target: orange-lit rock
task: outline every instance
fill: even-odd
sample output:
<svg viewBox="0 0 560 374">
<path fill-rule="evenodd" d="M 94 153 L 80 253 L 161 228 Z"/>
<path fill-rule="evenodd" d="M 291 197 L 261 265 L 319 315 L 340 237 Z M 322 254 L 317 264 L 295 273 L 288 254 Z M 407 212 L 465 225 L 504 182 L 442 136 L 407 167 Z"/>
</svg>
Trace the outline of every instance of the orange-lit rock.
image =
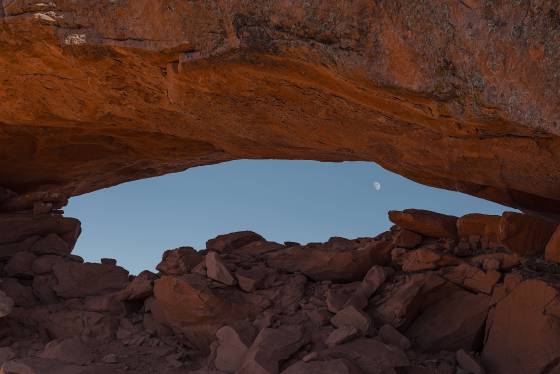
<svg viewBox="0 0 560 374">
<path fill-rule="evenodd" d="M 243 158 L 312 159 L 327 161 L 369 160 L 424 184 L 460 191 L 524 209 L 558 215 L 560 211 L 560 180 L 558 176 L 560 103 L 556 90 L 560 83 L 560 48 L 555 31 L 559 12 L 552 1 L 546 5 L 530 0 L 525 8 L 504 1 L 497 4 L 474 1 L 378 2 L 363 1 L 262 1 L 194 2 L 158 0 L 77 2 L 66 0 L 51 2 L 15 0 L 0 5 L 0 182 L 17 192 L 50 190 L 75 195 L 128 181 L 183 170 L 190 167 Z"/>
</svg>

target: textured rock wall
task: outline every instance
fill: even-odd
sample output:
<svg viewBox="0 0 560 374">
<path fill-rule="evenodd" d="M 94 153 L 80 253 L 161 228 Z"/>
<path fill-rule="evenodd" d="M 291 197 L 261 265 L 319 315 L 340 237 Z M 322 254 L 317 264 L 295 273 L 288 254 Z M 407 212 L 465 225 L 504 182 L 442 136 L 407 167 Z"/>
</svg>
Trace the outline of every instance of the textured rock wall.
<svg viewBox="0 0 560 374">
<path fill-rule="evenodd" d="M 560 179 L 558 171 L 560 120 L 560 72 L 560 10 L 557 1 L 532 0 L 523 2 L 467 0 L 461 1 L 249 1 L 237 0 L 208 2 L 147 0 L 125 1 L 68 1 L 0 0 L 0 183 L 18 192 L 57 191 L 75 195 L 135 179 L 183 170 L 190 167 L 243 158 L 264 158 L 373 161 L 421 183 L 465 192 L 516 207 L 557 216 L 560 211 Z"/>
</svg>

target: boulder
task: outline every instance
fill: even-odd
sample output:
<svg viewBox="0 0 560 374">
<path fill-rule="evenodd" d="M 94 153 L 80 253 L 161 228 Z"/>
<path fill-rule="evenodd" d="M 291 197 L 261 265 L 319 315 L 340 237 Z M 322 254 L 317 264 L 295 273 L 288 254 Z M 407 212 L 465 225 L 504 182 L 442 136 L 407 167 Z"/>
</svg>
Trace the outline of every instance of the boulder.
<svg viewBox="0 0 560 374">
<path fill-rule="evenodd" d="M 560 224 L 556 229 L 551 237 L 548 242 L 545 248 L 545 260 L 556 263 L 560 263 Z"/>
<path fill-rule="evenodd" d="M 152 295 L 153 291 L 153 286 L 154 282 L 158 277 L 153 273 L 149 271 L 145 270 L 139 274 L 120 292 L 119 297 L 120 300 L 142 300 Z"/>
<path fill-rule="evenodd" d="M 32 265 L 32 270 L 34 274 L 39 275 L 47 274 L 52 272 L 54 265 L 63 263 L 68 261 L 70 261 L 62 257 L 55 255 L 44 255 L 36 258 Z"/>
<path fill-rule="evenodd" d="M 467 289 L 477 292 L 488 294 L 491 294 L 495 286 L 501 278 L 501 273 L 495 270 L 484 271 L 474 266 L 466 264 L 460 264 L 460 265 L 442 269 L 441 274 L 444 278 Z"/>
<path fill-rule="evenodd" d="M 191 247 L 182 247 L 175 249 L 165 251 L 162 257 L 162 261 L 156 266 L 157 270 L 166 275 L 184 275 L 189 273 L 204 260 L 204 256 L 193 248 Z"/>
<path fill-rule="evenodd" d="M 459 237 L 464 238 L 468 238 L 469 236 L 476 235 L 487 238 L 490 243 L 498 243 L 498 234 L 501 217 L 496 215 L 489 215 L 474 213 L 472 214 L 468 214 L 461 217 L 457 220 L 457 229 Z"/>
<path fill-rule="evenodd" d="M 33 263 L 37 257 L 35 255 L 29 252 L 19 252 L 9 259 L 4 268 L 4 273 L 8 276 L 12 277 L 25 278 L 32 278 L 34 274 L 32 268 Z"/>
<path fill-rule="evenodd" d="M 390 221 L 402 228 L 430 237 L 439 238 L 451 238 L 453 239 L 457 237 L 457 217 L 429 211 L 416 209 L 407 209 L 403 211 L 389 211 L 389 217 Z"/>
<path fill-rule="evenodd" d="M 500 222 L 498 237 L 499 242 L 511 251 L 522 256 L 540 255 L 545 252 L 545 248 L 556 228 L 558 225 L 530 215 L 512 212 L 505 212 L 502 216 Z"/>
<path fill-rule="evenodd" d="M 306 342 L 301 328 L 296 326 L 283 326 L 276 329 L 270 328 L 264 328 L 259 333 L 249 349 L 240 367 L 235 374 L 275 374 L 279 373 L 280 363 L 287 359 L 301 347 Z"/>
<path fill-rule="evenodd" d="M 207 271 L 207 277 L 211 279 L 215 280 L 226 285 L 232 286 L 237 283 L 236 279 L 221 260 L 219 254 L 216 252 L 211 251 L 206 255 L 205 259 L 205 263 Z"/>
<path fill-rule="evenodd" d="M 128 282 L 128 272 L 121 267 L 110 265 L 92 263 L 65 262 L 53 265 L 53 272 L 57 280 L 57 284 L 54 289 L 58 296 L 64 298 L 69 298 L 82 297 L 112 292 L 121 290 L 127 286 Z"/>
<path fill-rule="evenodd" d="M 341 328 L 347 326 L 353 327 L 359 331 L 364 334 L 367 333 L 371 325 L 371 320 L 370 316 L 358 309 L 353 306 L 348 306 L 338 311 L 335 315 L 331 320 L 331 322 L 335 327 Z"/>
<path fill-rule="evenodd" d="M 402 266 L 402 270 L 406 272 L 412 272 L 430 270 L 445 266 L 457 265 L 462 261 L 454 256 L 430 249 L 426 248 L 420 248 L 415 250 L 407 251 L 400 256 L 398 261 Z"/>
<path fill-rule="evenodd" d="M 486 331 L 486 339 L 482 353 L 482 362 L 488 373 L 497 374 L 524 374 L 551 373 L 557 371 L 547 371 L 557 364 L 557 359 L 560 355 L 560 300 L 559 293 L 555 286 L 538 279 L 531 279 L 517 284 L 509 295 L 500 301 L 496 306 L 487 323 Z"/>
<path fill-rule="evenodd" d="M 0 367 L 7 361 L 9 361 L 16 357 L 17 353 L 10 347 L 1 347 L 0 350 Z"/>
<path fill-rule="evenodd" d="M 58 302 L 59 298 L 54 290 L 57 284 L 57 281 L 55 276 L 51 274 L 45 275 L 38 275 L 34 277 L 32 285 L 33 293 L 42 304 L 53 304 Z"/>
<path fill-rule="evenodd" d="M 420 245 L 423 239 L 422 235 L 412 231 L 404 229 L 399 231 L 394 240 L 394 245 L 397 247 L 412 249 Z"/>
<path fill-rule="evenodd" d="M 45 237 L 35 242 L 31 248 L 31 251 L 39 255 L 48 254 L 53 254 L 62 256 L 71 254 L 72 249 L 69 244 L 58 235 L 53 233 L 51 233 Z"/>
<path fill-rule="evenodd" d="M 444 298 L 428 306 L 415 320 L 405 333 L 415 344 L 420 349 L 431 352 L 437 352 L 443 350 L 457 350 L 461 349 L 476 350 L 480 348 L 482 341 L 483 329 L 490 306 L 490 297 L 482 294 L 473 294 L 466 291 L 459 290 L 449 294 Z"/>
<path fill-rule="evenodd" d="M 266 254 L 267 263 L 269 267 L 289 272 L 299 272 L 316 281 L 328 280 L 338 282 L 345 282 L 361 280 L 372 266 L 386 264 L 390 253 L 391 243 L 383 242 L 374 242 L 364 245 L 353 243 L 344 248 L 337 248 L 328 243 L 318 246 L 292 247 Z"/>
<path fill-rule="evenodd" d="M 208 240 L 206 244 L 206 248 L 210 251 L 214 251 L 220 253 L 230 252 L 245 246 L 254 242 L 265 241 L 263 237 L 258 234 L 251 231 L 241 231 L 223 235 L 220 235 L 213 239 Z"/>
<path fill-rule="evenodd" d="M 0 368 L 0 374 L 88 374 L 85 368 L 83 368 L 78 365 L 72 365 L 61 363 L 60 361 L 41 358 L 26 358 L 26 359 L 6 361 Z"/>
<path fill-rule="evenodd" d="M 242 324 L 244 325 L 234 327 L 230 326 L 226 326 L 222 327 L 216 332 L 217 342 L 216 357 L 214 361 L 214 364 L 217 369 L 226 372 L 235 372 L 242 364 L 244 357 L 255 338 L 256 333 L 253 327 L 247 324 Z"/>
<path fill-rule="evenodd" d="M 81 365 L 85 365 L 93 361 L 94 357 L 90 349 L 84 344 L 80 338 L 75 337 L 61 340 L 56 340 L 49 342 L 38 356 L 45 359 L 51 359 L 60 361 L 66 363 Z"/>
<path fill-rule="evenodd" d="M 37 301 L 33 293 L 32 287 L 23 284 L 14 278 L 4 278 L 0 283 L 0 291 L 4 292 L 7 296 L 13 300 L 14 306 L 25 307 L 30 307 L 35 305 Z"/>
</svg>

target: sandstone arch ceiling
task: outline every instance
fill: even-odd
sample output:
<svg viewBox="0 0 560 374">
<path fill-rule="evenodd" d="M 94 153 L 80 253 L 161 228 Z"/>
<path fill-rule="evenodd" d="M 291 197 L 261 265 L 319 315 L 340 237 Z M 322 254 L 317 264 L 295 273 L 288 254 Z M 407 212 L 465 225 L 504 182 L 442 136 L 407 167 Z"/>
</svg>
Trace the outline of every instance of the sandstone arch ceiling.
<svg viewBox="0 0 560 374">
<path fill-rule="evenodd" d="M 20 192 L 58 189 L 73 196 L 126 181 L 182 170 L 194 166 L 244 158 L 312 159 L 330 161 L 368 160 L 424 184 L 465 192 L 519 208 L 550 214 L 560 214 L 560 95 L 560 11 L 556 1 L 399 0 L 311 1 L 61 0 L 42 2 L 30 0 L 0 0 L 0 184 Z"/>
</svg>

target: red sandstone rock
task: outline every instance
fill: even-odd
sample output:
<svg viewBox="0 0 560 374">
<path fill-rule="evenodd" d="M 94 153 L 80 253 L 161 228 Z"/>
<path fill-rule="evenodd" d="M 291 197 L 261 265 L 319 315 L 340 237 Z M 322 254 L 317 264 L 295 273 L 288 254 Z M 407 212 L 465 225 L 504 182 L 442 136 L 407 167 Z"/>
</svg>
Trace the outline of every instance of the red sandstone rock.
<svg viewBox="0 0 560 374">
<path fill-rule="evenodd" d="M 232 286 L 237 283 L 236 279 L 231 273 L 226 266 L 221 260 L 218 253 L 214 252 L 209 252 L 205 258 L 205 263 L 207 271 L 207 277 L 211 279 L 215 280 L 226 285 Z"/>
<path fill-rule="evenodd" d="M 201 263 L 204 259 L 204 256 L 191 247 L 183 247 L 172 250 L 165 251 L 162 257 L 162 261 L 156 266 L 157 270 L 166 275 L 182 275 L 190 273 L 192 269 Z"/>
<path fill-rule="evenodd" d="M 50 234 L 45 237 L 35 242 L 31 248 L 31 251 L 37 254 L 43 254 L 68 255 L 71 253 L 71 248 L 69 244 L 64 240 L 60 238 L 57 234 Z"/>
<path fill-rule="evenodd" d="M 31 253 L 27 252 L 17 252 L 6 264 L 4 271 L 7 276 L 13 277 L 24 278 L 32 278 L 33 274 L 32 266 L 36 258 L 36 256 Z"/>
<path fill-rule="evenodd" d="M 560 354 L 560 342 L 558 338 L 560 331 L 560 309 L 553 307 L 558 304 L 558 291 L 552 286 L 541 280 L 527 280 L 517 285 L 507 297 L 498 303 L 487 323 L 485 344 L 482 354 L 482 362 L 488 373 L 503 374 L 531 374 L 542 373 L 545 368 L 549 367 Z"/>
<path fill-rule="evenodd" d="M 462 264 L 458 266 L 442 269 L 441 275 L 448 280 L 465 288 L 473 291 L 487 294 L 491 294 L 494 287 L 501 278 L 501 274 L 495 270 L 487 271 L 485 272 L 473 266 L 466 264 Z"/>
<path fill-rule="evenodd" d="M 403 271 L 409 272 L 413 272 L 426 270 L 430 270 L 445 266 L 456 265 L 460 263 L 459 259 L 453 256 L 437 252 L 433 250 L 424 248 L 419 248 L 419 249 L 408 251 L 402 254 L 399 261 L 402 265 Z"/>
<path fill-rule="evenodd" d="M 300 328 L 293 326 L 286 326 L 276 329 L 266 328 L 261 330 L 249 349 L 240 367 L 235 374 L 275 374 L 279 372 L 279 366 L 280 362 L 287 359 L 305 343 L 304 336 Z"/>
<path fill-rule="evenodd" d="M 407 248 L 411 249 L 417 247 L 422 241 L 422 236 L 412 231 L 407 230 L 403 229 L 396 236 L 394 241 L 394 245 L 398 247 Z"/>
<path fill-rule="evenodd" d="M 457 238 L 457 229 L 456 225 L 457 221 L 457 217 L 442 214 L 424 210 L 412 209 L 408 209 L 401 212 L 399 211 L 389 211 L 389 219 L 395 224 L 405 229 L 427 236 L 437 238 Z"/>
<path fill-rule="evenodd" d="M 34 243 L 41 238 L 38 236 L 31 236 L 19 242 L 13 243 L 4 244 L 0 244 L 0 260 L 8 260 L 18 252 L 22 252 L 29 251 Z"/>
<path fill-rule="evenodd" d="M 138 300 L 145 299 L 153 294 L 153 286 L 154 282 L 157 278 L 157 276 L 151 272 L 146 270 L 142 272 L 137 276 L 127 285 L 125 289 L 120 292 L 119 297 L 122 300 Z"/>
<path fill-rule="evenodd" d="M 549 240 L 545 248 L 545 259 L 552 262 L 556 263 L 560 263 L 560 226 L 558 226 Z"/>
<path fill-rule="evenodd" d="M 123 289 L 128 283 L 128 272 L 122 268 L 117 266 L 91 263 L 64 262 L 53 265 L 53 272 L 57 280 L 57 284 L 54 289 L 59 297 L 66 298 L 84 297 Z"/>
<path fill-rule="evenodd" d="M 558 225 L 524 214 L 509 212 L 505 212 L 501 217 L 498 237 L 499 241 L 511 251 L 523 256 L 530 255 L 538 255 L 543 253 L 547 244 Z"/>
<path fill-rule="evenodd" d="M 332 244 L 328 243 L 319 246 L 303 247 L 291 247 L 275 252 L 270 253 L 266 255 L 268 266 L 290 272 L 300 272 L 312 279 L 316 281 L 324 280 L 341 281 L 350 281 L 361 280 L 370 268 L 374 265 L 383 265 L 386 261 L 387 250 L 388 246 L 384 243 L 375 243 L 363 245 L 356 243 L 352 243 L 345 249 L 333 248 Z"/>
<path fill-rule="evenodd" d="M 250 231 L 242 231 L 229 234 L 219 236 L 213 239 L 207 241 L 206 246 L 207 249 L 213 251 L 221 253 L 226 252 L 230 252 L 257 241 L 265 241 L 265 239 L 260 235 Z"/>
<path fill-rule="evenodd" d="M 366 314 L 353 306 L 347 306 L 336 313 L 335 316 L 331 319 L 331 323 L 335 326 L 341 328 L 345 326 L 349 326 L 353 327 L 359 331 L 364 334 L 367 333 L 371 325 L 371 318 Z"/>
<path fill-rule="evenodd" d="M 458 291 L 450 294 L 445 298 L 427 307 L 404 333 L 421 349 L 432 352 L 444 350 L 455 350 L 462 349 L 473 350 L 478 348 L 480 336 L 490 307 L 490 298 L 485 295 L 475 295 L 465 291 Z"/>
<path fill-rule="evenodd" d="M 463 238 L 467 238 L 472 235 L 477 235 L 481 237 L 486 237 L 491 243 L 497 243 L 498 239 L 498 234 L 501 217 L 496 215 L 487 215 L 474 213 L 472 214 L 468 214 L 461 217 L 457 220 L 457 229 L 459 237 Z"/>
<path fill-rule="evenodd" d="M 237 327 L 225 326 L 219 329 L 216 334 L 218 344 L 216 352 L 216 357 L 214 363 L 217 369 L 227 372 L 235 372 L 241 365 L 245 355 L 248 351 L 251 344 L 255 338 L 256 333 L 251 326 L 242 326 Z"/>
<path fill-rule="evenodd" d="M 456 359 L 460 367 L 468 373 L 477 374 L 485 374 L 484 368 L 469 354 L 464 350 L 462 349 L 456 352 Z"/>
<path fill-rule="evenodd" d="M 31 287 L 22 284 L 17 280 L 13 278 L 4 278 L 0 284 L 0 290 L 13 300 L 15 306 L 28 307 L 34 306 L 37 300 L 34 295 Z"/>
<path fill-rule="evenodd" d="M 18 242 L 30 237 L 38 235 L 47 235 L 52 233 L 65 235 L 71 233 L 79 232 L 80 228 L 80 222 L 72 218 L 65 218 L 57 216 L 43 215 L 32 216 L 23 214 L 0 214 L 0 226 L 2 229 L 0 232 L 0 244 Z M 73 247 L 74 242 L 68 244 Z"/>
<path fill-rule="evenodd" d="M 345 325 L 340 327 L 335 330 L 329 335 L 325 341 L 326 347 L 332 347 L 348 342 L 356 337 L 361 333 L 354 327 L 349 325 Z"/>
</svg>

